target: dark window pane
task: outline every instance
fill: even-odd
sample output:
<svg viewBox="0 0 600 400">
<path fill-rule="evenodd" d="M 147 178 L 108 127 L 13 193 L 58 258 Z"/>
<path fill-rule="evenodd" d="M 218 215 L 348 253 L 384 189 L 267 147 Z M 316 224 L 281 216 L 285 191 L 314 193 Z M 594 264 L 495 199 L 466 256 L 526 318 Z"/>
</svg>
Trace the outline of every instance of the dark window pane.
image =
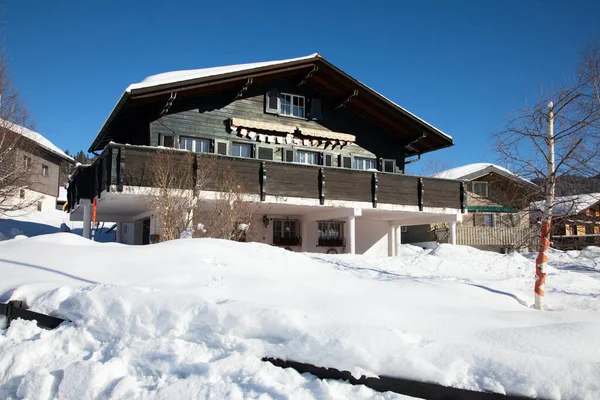
<svg viewBox="0 0 600 400">
<path fill-rule="evenodd" d="M 174 147 L 174 136 L 170 136 L 164 136 L 163 139 L 163 146 L 168 147 Z"/>
</svg>

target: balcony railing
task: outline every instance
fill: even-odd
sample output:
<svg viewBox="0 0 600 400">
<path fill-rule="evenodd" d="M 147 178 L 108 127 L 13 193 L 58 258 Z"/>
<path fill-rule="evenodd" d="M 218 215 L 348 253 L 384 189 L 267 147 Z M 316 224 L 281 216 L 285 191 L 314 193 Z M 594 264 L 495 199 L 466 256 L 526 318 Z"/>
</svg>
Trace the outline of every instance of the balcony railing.
<svg viewBox="0 0 600 400">
<path fill-rule="evenodd" d="M 346 247 L 346 242 L 344 238 L 319 238 L 318 241 L 318 246 L 323 247 Z"/>
<path fill-rule="evenodd" d="M 301 246 L 302 244 L 302 238 L 300 237 L 291 237 L 287 238 L 283 237 L 273 237 L 273 244 L 277 246 Z"/>
<path fill-rule="evenodd" d="M 197 173 L 200 157 L 210 157 L 219 169 L 228 167 L 233 169 L 239 181 L 244 182 L 246 193 L 259 195 L 261 201 L 266 201 L 267 196 L 308 198 L 318 200 L 320 205 L 324 205 L 326 200 L 365 202 L 376 208 L 381 204 L 413 206 L 422 211 L 427 208 L 448 208 L 466 211 L 466 193 L 464 185 L 458 181 L 420 177 L 398 174 L 309 165 L 207 154 L 193 154 L 192 162 L 186 152 L 174 151 L 175 156 L 181 156 L 181 169 Z M 126 186 L 143 187 L 152 187 L 154 182 L 152 162 L 159 149 L 153 147 L 124 145 L 111 143 L 104 150 L 100 156 L 95 159 L 92 165 L 79 167 L 72 176 L 68 191 L 69 210 L 72 210 L 81 199 L 91 199 L 102 196 L 103 192 L 122 191 Z M 201 190 L 217 190 L 216 185 L 207 184 Z"/>
</svg>

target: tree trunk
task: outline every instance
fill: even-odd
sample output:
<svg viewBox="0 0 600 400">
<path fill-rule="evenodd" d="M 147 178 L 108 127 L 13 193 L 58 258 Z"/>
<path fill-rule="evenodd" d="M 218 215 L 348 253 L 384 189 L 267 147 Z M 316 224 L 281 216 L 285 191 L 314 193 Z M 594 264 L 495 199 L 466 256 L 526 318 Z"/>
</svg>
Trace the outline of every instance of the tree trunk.
<svg viewBox="0 0 600 400">
<path fill-rule="evenodd" d="M 535 309 L 542 310 L 544 307 L 544 300 L 546 276 L 546 268 L 548 260 L 548 251 L 550 246 L 550 242 L 552 215 L 552 205 L 554 201 L 554 197 L 556 184 L 555 158 L 554 145 L 555 141 L 554 132 L 554 123 L 553 102 L 548 103 L 548 111 L 547 118 L 548 122 L 547 141 L 548 149 L 547 166 L 548 186 L 546 194 L 544 212 L 541 229 L 540 248 L 538 256 L 536 260 L 536 279 L 534 288 L 535 296 L 535 301 L 534 305 Z"/>
</svg>

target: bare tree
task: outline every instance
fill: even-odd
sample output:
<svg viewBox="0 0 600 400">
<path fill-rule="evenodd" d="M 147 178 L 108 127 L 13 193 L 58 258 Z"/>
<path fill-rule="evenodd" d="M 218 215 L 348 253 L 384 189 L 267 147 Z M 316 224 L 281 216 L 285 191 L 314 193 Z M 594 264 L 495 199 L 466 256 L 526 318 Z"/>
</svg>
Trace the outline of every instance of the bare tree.
<svg viewBox="0 0 600 400">
<path fill-rule="evenodd" d="M 545 199 L 541 224 L 541 242 L 539 255 L 536 264 L 535 308 L 542 309 L 546 275 L 547 253 L 549 246 L 557 176 L 572 174 L 584 176 L 595 176 L 600 170 L 600 101 L 599 80 L 600 53 L 597 41 L 591 41 L 583 51 L 579 68 L 575 76 L 559 88 L 539 94 L 536 104 L 518 111 L 509 117 L 506 129 L 495 134 L 496 142 L 496 150 L 502 161 L 509 164 L 516 173 L 531 180 L 535 179 L 541 187 L 541 194 Z"/>
<path fill-rule="evenodd" d="M 9 72 L 4 52 L 0 49 L 0 217 L 19 211 L 25 211 L 39 200 L 37 195 L 29 190 L 36 182 L 36 178 L 39 174 L 32 172 L 39 170 L 35 166 L 37 157 L 33 156 L 36 152 L 35 143 L 27 136 L 32 132 L 26 128 L 30 126 L 29 114 L 17 91 L 14 87 Z"/>
<path fill-rule="evenodd" d="M 238 177 L 233 168 L 229 167 L 225 167 L 218 170 L 215 179 L 216 198 L 211 201 L 204 201 L 201 205 L 204 210 L 196 210 L 196 224 L 202 224 L 202 229 L 197 230 L 197 236 L 219 238 L 238 241 L 245 241 L 255 210 L 252 202 L 244 201 L 244 197 L 246 192 L 244 184 Z"/>
<path fill-rule="evenodd" d="M 233 240 L 244 240 L 251 220 L 253 207 L 243 197 L 245 192 L 243 183 L 239 180 L 233 168 L 225 166 L 216 156 L 169 149 L 160 149 L 152 160 L 151 179 L 153 190 L 149 198 L 160 233 L 160 242 L 179 238 L 183 232 L 193 230 L 195 237 L 209 237 Z"/>
</svg>

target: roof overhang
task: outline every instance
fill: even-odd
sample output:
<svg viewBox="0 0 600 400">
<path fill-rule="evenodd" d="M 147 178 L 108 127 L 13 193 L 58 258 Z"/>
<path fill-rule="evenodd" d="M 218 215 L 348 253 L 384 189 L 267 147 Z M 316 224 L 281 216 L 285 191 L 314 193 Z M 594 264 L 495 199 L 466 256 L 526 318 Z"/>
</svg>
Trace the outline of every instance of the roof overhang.
<svg viewBox="0 0 600 400">
<path fill-rule="evenodd" d="M 91 145 L 89 151 L 97 151 L 103 149 L 112 139 L 111 130 L 116 120 L 129 109 L 142 105 L 155 102 L 166 102 L 172 92 L 177 92 L 177 99 L 197 96 L 203 94 L 231 88 L 242 88 L 249 82 L 260 83 L 302 74 L 306 77 L 302 82 L 314 87 L 333 99 L 339 99 L 340 104 L 359 114 L 387 132 L 400 138 L 408 156 L 429 152 L 454 145 L 451 137 L 347 74 L 324 59 L 319 54 L 308 57 L 253 67 L 173 82 L 160 82 L 140 87 L 133 85 L 124 92 Z"/>
</svg>

